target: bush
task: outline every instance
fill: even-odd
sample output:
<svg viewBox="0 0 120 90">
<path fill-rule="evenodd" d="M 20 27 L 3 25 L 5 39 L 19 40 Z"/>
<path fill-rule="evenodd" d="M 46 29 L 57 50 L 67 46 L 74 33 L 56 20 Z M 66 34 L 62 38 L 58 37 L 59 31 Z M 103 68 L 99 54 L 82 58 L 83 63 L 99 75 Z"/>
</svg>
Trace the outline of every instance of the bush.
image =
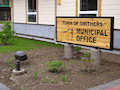
<svg viewBox="0 0 120 90">
<path fill-rule="evenodd" d="M 78 54 L 81 49 L 82 51 L 82 48 L 77 46 L 78 47 L 75 47 L 76 54 L 77 52 Z"/>
<path fill-rule="evenodd" d="M 48 62 L 47 65 L 50 72 L 59 72 L 60 68 L 63 66 L 63 62 L 61 61 L 50 61 L 52 62 Z"/>
<path fill-rule="evenodd" d="M 0 39 L 2 44 L 5 45 L 7 44 L 8 40 L 10 40 L 14 35 L 14 31 L 11 30 L 11 26 L 9 22 L 6 22 L 2 29 L 3 29 L 0 33 Z"/>
</svg>

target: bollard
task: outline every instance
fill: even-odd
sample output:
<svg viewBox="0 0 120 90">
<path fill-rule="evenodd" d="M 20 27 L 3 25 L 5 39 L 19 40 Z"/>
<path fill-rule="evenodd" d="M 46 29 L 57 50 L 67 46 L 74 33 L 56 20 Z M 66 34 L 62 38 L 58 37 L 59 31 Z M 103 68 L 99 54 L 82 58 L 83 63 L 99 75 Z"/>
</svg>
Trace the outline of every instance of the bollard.
<svg viewBox="0 0 120 90">
<path fill-rule="evenodd" d="M 73 45 L 71 44 L 67 44 L 69 45 L 64 45 L 64 58 L 68 59 L 72 59 L 73 57 Z"/>
</svg>

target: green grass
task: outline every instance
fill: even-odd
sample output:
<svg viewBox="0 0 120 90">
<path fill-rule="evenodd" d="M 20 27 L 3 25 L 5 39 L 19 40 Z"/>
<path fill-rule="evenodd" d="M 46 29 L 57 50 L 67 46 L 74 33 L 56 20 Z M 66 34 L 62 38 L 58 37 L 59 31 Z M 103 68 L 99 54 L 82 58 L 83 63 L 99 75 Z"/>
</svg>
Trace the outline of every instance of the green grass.
<svg viewBox="0 0 120 90">
<path fill-rule="evenodd" d="M 23 50 L 24 51 L 29 50 L 42 48 L 49 47 L 62 47 L 62 45 L 54 44 L 46 42 L 33 40 L 22 38 L 15 37 L 15 39 L 11 39 L 8 43 L 12 45 L 2 46 L 0 46 L 0 53 L 14 52 L 18 50 Z"/>
<path fill-rule="evenodd" d="M 0 24 L 4 24 L 9 21 L 0 21 Z"/>
</svg>

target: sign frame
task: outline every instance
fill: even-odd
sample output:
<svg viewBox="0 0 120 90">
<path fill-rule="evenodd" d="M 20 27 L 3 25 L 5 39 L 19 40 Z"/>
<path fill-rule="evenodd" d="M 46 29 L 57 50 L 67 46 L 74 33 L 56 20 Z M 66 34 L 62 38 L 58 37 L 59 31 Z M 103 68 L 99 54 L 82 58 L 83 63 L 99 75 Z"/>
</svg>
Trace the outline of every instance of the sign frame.
<svg viewBox="0 0 120 90">
<path fill-rule="evenodd" d="M 56 34 L 55 32 L 56 36 L 55 39 L 56 37 L 56 42 L 59 42 L 69 44 L 78 45 L 88 47 L 96 48 L 97 49 L 110 50 L 112 51 L 114 48 L 113 49 L 114 45 L 113 41 L 114 39 L 114 17 L 79 17 L 65 16 L 66 17 L 61 16 L 57 16 L 56 19 Z M 72 43 L 60 41 L 57 40 L 57 18 L 79 18 L 77 19 L 82 18 L 102 18 L 100 19 L 105 18 L 109 18 L 111 22 L 110 31 L 111 31 L 110 38 L 110 49 L 97 47 L 86 45 L 84 45 Z"/>
</svg>

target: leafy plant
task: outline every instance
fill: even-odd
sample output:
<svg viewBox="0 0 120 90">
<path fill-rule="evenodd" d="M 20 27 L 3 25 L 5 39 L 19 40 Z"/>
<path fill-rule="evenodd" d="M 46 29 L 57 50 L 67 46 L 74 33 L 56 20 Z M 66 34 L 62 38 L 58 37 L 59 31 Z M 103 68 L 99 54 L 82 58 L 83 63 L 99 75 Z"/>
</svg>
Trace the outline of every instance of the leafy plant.
<svg viewBox="0 0 120 90">
<path fill-rule="evenodd" d="M 89 55 L 90 54 L 86 52 L 82 53 L 84 54 L 84 57 L 88 57 Z"/>
<path fill-rule="evenodd" d="M 82 51 L 82 48 L 77 46 L 76 48 L 75 46 L 75 50 L 78 54 L 81 49 Z"/>
<path fill-rule="evenodd" d="M 11 59 L 8 59 L 7 63 L 9 64 L 13 61 Z"/>
<path fill-rule="evenodd" d="M 36 78 L 37 76 L 38 78 L 38 72 L 34 72 L 33 76 Z"/>
<path fill-rule="evenodd" d="M 68 79 L 66 75 L 64 75 L 63 77 L 62 75 L 62 80 L 66 82 L 67 80 L 68 82 Z"/>
<path fill-rule="evenodd" d="M 70 61 L 70 64 L 73 64 L 74 62 L 74 60 L 72 58 Z"/>
<path fill-rule="evenodd" d="M 56 80 L 52 79 L 51 78 L 51 83 L 56 83 Z"/>
<path fill-rule="evenodd" d="M 14 64 L 10 64 L 10 66 L 12 69 L 16 67 L 15 66 Z"/>
<path fill-rule="evenodd" d="M 85 70 L 89 72 L 90 68 L 90 65 L 96 60 L 92 59 L 93 60 L 86 59 L 82 59 L 83 64 L 84 62 Z"/>
<path fill-rule="evenodd" d="M 47 63 L 48 68 L 50 72 L 59 72 L 60 68 L 63 66 L 63 62 L 59 60 L 60 61 L 52 61 Z"/>
<path fill-rule="evenodd" d="M 68 81 L 64 83 L 67 85 L 71 85 L 72 83 L 73 82 L 68 82 Z"/>
<path fill-rule="evenodd" d="M 67 76 L 65 75 L 63 76 L 62 77 L 62 82 L 63 80 L 66 85 L 72 84 L 73 83 L 69 81 Z"/>
<path fill-rule="evenodd" d="M 14 35 L 14 31 L 11 30 L 11 26 L 9 22 L 6 22 L 4 26 L 1 28 L 3 29 L 0 33 L 0 39 L 2 44 L 5 45 L 7 44 L 8 40 L 10 40 Z"/>
<path fill-rule="evenodd" d="M 45 77 L 42 79 L 45 84 L 47 81 L 48 77 Z"/>
</svg>

